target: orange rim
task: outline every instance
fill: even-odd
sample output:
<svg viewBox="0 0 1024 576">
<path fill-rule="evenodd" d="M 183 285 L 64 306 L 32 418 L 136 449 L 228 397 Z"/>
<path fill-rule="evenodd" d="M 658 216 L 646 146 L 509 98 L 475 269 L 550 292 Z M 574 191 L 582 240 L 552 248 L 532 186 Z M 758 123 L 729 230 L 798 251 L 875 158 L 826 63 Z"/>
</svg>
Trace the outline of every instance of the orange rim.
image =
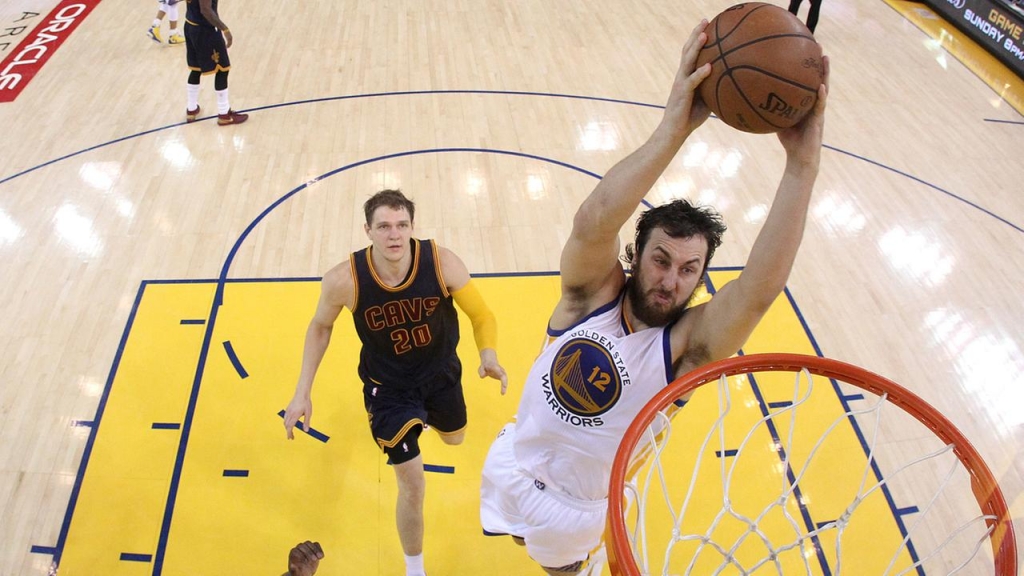
<svg viewBox="0 0 1024 576">
<path fill-rule="evenodd" d="M 651 399 L 638 414 L 623 436 L 612 466 L 609 492 L 608 521 L 611 542 L 608 548 L 610 570 L 614 576 L 641 576 L 630 545 L 624 518 L 624 487 L 630 458 L 644 431 L 653 421 L 657 413 L 678 398 L 722 376 L 731 376 L 758 371 L 798 372 L 805 368 L 812 374 L 842 381 L 880 396 L 886 393 L 889 402 L 915 417 L 945 443 L 954 445 L 954 453 L 970 474 L 972 490 L 984 514 L 996 517 L 988 522 L 992 530 L 990 538 L 994 556 L 995 575 L 1000 576 L 1017 576 L 1017 555 L 1015 535 L 1005 498 L 992 472 L 972 444 L 943 414 L 916 395 L 897 383 L 862 368 L 833 359 L 797 354 L 771 353 L 735 357 L 715 362 L 690 372 L 674 381 Z"/>
</svg>

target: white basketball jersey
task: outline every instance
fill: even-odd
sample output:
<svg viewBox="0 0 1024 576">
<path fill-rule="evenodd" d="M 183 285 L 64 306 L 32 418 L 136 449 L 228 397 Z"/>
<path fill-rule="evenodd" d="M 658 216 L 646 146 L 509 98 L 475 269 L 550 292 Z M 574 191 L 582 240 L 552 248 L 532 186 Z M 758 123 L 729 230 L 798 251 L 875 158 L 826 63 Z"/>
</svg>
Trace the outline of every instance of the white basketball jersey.
<svg viewBox="0 0 1024 576">
<path fill-rule="evenodd" d="M 653 328 L 630 334 L 623 317 L 621 296 L 559 335 L 546 346 L 531 368 L 517 414 L 514 451 L 518 465 L 529 475 L 578 499 L 599 500 L 607 497 L 611 464 L 625 430 L 650 398 L 674 379 L 668 327 Z"/>
</svg>

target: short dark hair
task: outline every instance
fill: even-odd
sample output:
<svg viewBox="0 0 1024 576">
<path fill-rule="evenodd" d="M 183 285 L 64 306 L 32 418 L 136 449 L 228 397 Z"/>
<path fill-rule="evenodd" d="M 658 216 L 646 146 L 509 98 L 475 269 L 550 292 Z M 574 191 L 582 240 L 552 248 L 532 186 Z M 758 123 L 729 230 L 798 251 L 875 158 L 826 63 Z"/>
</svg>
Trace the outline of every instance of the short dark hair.
<svg viewBox="0 0 1024 576">
<path fill-rule="evenodd" d="M 398 189 L 385 189 L 376 193 L 367 200 L 363 206 L 367 225 L 372 224 L 372 217 L 377 208 L 384 206 L 397 210 L 406 209 L 409 214 L 410 222 L 414 221 L 415 204 L 409 199 Z"/>
<path fill-rule="evenodd" d="M 660 228 L 669 236 L 675 238 L 686 238 L 703 235 L 707 243 L 708 249 L 702 272 L 706 270 L 716 250 L 722 244 L 722 237 L 727 228 L 720 214 L 709 206 L 696 206 L 684 199 L 678 199 L 666 204 L 644 211 L 637 220 L 635 242 L 626 246 L 624 259 L 628 264 L 633 265 L 634 256 L 640 258 L 653 229 Z"/>
</svg>

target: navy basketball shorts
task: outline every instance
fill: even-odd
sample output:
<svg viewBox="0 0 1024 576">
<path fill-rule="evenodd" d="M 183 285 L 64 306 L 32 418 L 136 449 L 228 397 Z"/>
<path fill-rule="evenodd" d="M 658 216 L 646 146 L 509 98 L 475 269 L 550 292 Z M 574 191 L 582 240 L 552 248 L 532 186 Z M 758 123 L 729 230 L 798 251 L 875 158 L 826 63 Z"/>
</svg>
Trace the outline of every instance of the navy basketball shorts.
<svg viewBox="0 0 1024 576">
<path fill-rule="evenodd" d="M 462 368 L 457 357 L 453 357 L 446 368 L 428 381 L 421 383 L 419 387 L 409 389 L 364 377 L 363 384 L 364 404 L 369 417 L 370 429 L 376 442 L 389 457 L 392 464 L 400 464 L 413 459 L 420 454 L 418 439 L 425 423 L 443 436 L 461 432 L 466 427 L 467 419 L 466 406 L 461 383 Z"/>
<path fill-rule="evenodd" d="M 222 71 L 230 70 L 230 62 L 224 39 L 220 30 L 212 27 L 194 25 L 187 21 L 184 27 L 186 42 L 186 58 L 188 68 L 206 74 Z"/>
</svg>

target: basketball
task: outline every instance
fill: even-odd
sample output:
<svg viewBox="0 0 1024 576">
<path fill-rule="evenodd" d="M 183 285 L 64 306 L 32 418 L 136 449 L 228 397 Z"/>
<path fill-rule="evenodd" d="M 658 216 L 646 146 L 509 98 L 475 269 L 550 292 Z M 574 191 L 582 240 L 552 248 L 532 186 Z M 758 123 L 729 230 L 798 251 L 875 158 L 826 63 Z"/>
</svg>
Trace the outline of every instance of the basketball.
<svg viewBox="0 0 1024 576">
<path fill-rule="evenodd" d="M 749 133 L 773 133 L 796 124 L 813 108 L 817 100 L 817 90 L 823 80 L 822 49 L 806 26 L 795 16 L 781 7 L 760 2 L 749 2 L 732 6 L 715 17 L 706 28 L 707 40 L 698 56 L 697 67 L 709 62 L 713 65 L 711 73 L 698 88 L 700 96 L 716 115 L 730 126 Z"/>
</svg>

